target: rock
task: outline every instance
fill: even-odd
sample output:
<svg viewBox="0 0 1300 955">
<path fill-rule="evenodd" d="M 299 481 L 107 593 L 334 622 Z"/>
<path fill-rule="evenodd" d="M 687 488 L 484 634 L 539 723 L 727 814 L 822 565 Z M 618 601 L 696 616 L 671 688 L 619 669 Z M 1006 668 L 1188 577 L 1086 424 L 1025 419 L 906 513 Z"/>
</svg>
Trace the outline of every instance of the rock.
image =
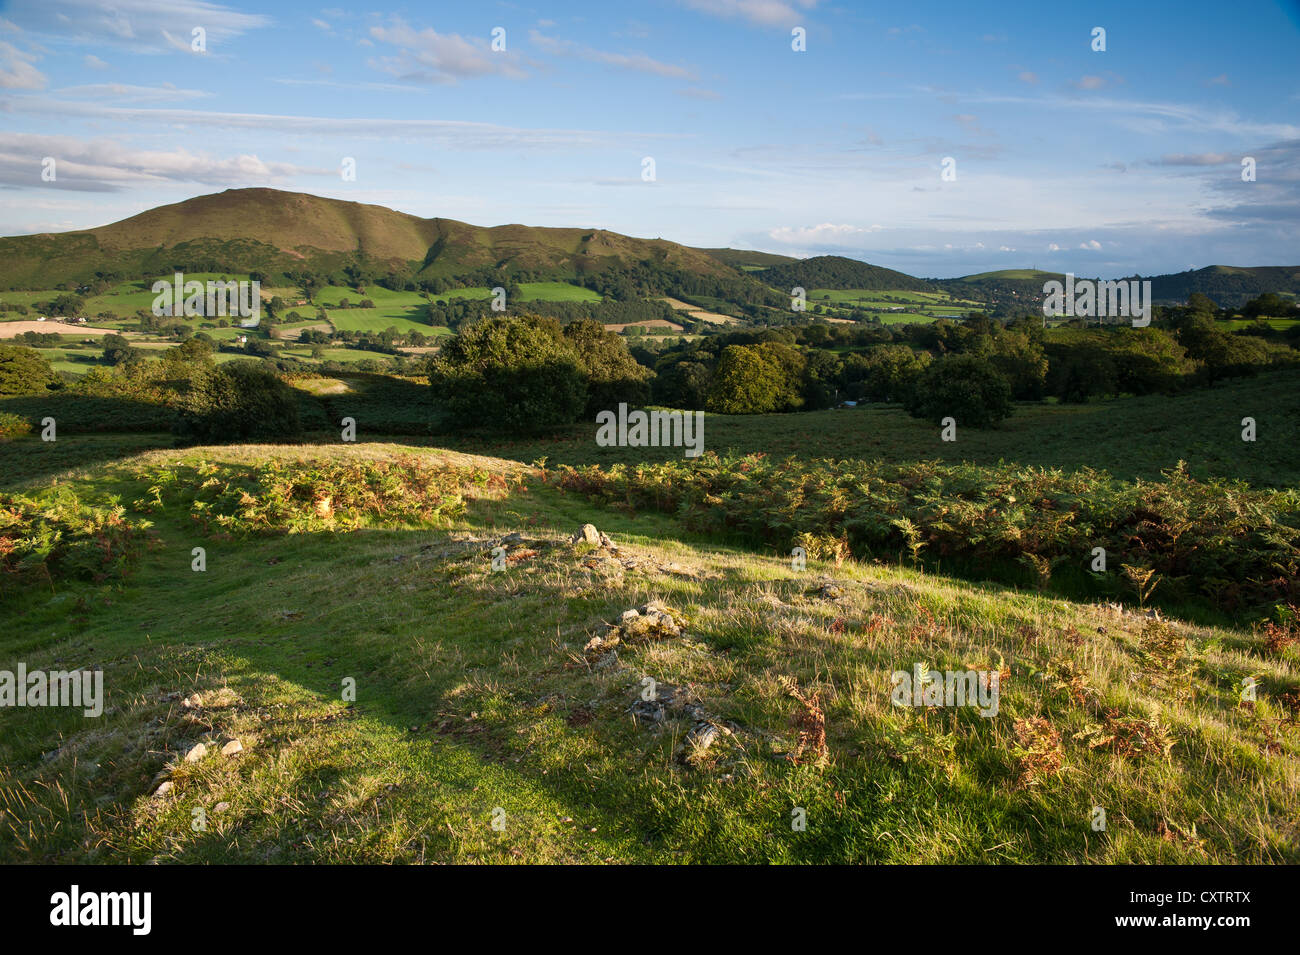
<svg viewBox="0 0 1300 955">
<path fill-rule="evenodd" d="M 686 737 L 687 743 L 693 746 L 698 753 L 708 749 L 721 735 L 720 728 L 710 723 L 700 723 L 693 727 Z"/>
<path fill-rule="evenodd" d="M 624 612 L 621 616 L 621 621 L 627 621 L 640 616 L 639 610 L 631 609 Z"/>
<path fill-rule="evenodd" d="M 153 794 L 153 798 L 157 799 L 164 798 L 174 787 L 174 782 L 167 780 L 160 784 Z"/>
<path fill-rule="evenodd" d="M 236 739 L 232 739 L 223 746 L 221 750 L 221 754 L 228 757 L 236 755 L 242 752 L 244 748 L 240 740 Z"/>
<path fill-rule="evenodd" d="M 220 813 L 229 810 L 231 803 L 223 801 L 218 803 L 214 808 L 214 813 Z"/>
<path fill-rule="evenodd" d="M 609 548 L 613 546 L 610 537 L 600 532 L 593 524 L 587 523 L 570 539 L 574 543 L 588 543 L 600 547 Z"/>
<path fill-rule="evenodd" d="M 662 724 L 666 718 L 666 706 L 660 700 L 637 700 L 629 708 L 629 712 L 640 722 L 655 724 Z"/>
<path fill-rule="evenodd" d="M 196 693 L 188 697 L 182 701 L 182 707 L 189 709 L 200 708 L 201 704 L 200 696 Z"/>
<path fill-rule="evenodd" d="M 184 758 L 184 762 L 189 763 L 195 763 L 202 759 L 207 753 L 207 749 L 206 745 L 202 743 L 198 743 L 188 751 Z"/>
</svg>

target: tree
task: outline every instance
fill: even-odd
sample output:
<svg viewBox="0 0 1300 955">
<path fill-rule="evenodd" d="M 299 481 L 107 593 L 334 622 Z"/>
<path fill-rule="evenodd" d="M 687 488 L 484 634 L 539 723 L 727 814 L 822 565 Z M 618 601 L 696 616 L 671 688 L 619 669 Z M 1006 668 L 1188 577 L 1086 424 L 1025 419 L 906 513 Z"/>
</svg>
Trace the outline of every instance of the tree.
<svg viewBox="0 0 1300 955">
<path fill-rule="evenodd" d="M 712 377 L 709 365 L 696 360 L 681 360 L 660 367 L 654 380 L 654 397 L 657 402 L 673 407 L 688 409 L 701 409 L 705 407 Z"/>
<path fill-rule="evenodd" d="M 213 350 L 211 342 L 206 336 L 200 337 L 196 336 L 188 339 L 176 347 L 163 351 L 162 355 L 163 361 L 182 363 L 211 364 Z"/>
<path fill-rule="evenodd" d="M 296 392 L 273 372 L 255 361 L 234 361 L 218 367 L 200 368 L 191 379 L 189 388 L 182 396 L 172 430 L 180 439 L 189 442 L 243 440 L 254 438 L 288 439 L 297 436 L 301 430 Z"/>
<path fill-rule="evenodd" d="M 959 425 L 981 429 L 993 427 L 1013 411 L 1010 383 L 987 360 L 973 355 L 956 354 L 946 356 L 936 361 L 924 372 L 907 404 L 908 414 L 940 424 L 945 417 L 952 417 Z"/>
<path fill-rule="evenodd" d="M 1118 372 L 1114 362 L 1103 349 L 1081 344 L 1070 348 L 1058 359 L 1051 362 L 1046 389 L 1062 401 L 1073 403 L 1084 403 L 1094 396 L 1110 395 L 1118 391 Z"/>
<path fill-rule="evenodd" d="M 78 294 L 66 293 L 56 297 L 47 306 L 51 315 L 58 316 L 78 316 L 84 308 L 84 301 Z"/>
<path fill-rule="evenodd" d="M 108 334 L 103 337 L 102 342 L 104 346 L 102 356 L 104 361 L 111 365 L 123 365 L 140 360 L 142 357 L 140 352 L 131 346 L 129 342 L 124 336 L 116 334 Z"/>
<path fill-rule="evenodd" d="M 756 414 L 776 411 L 786 390 L 780 366 L 766 357 L 757 347 L 741 345 L 729 345 L 724 348 L 716 366 L 706 402 L 707 410 L 723 414 Z"/>
<path fill-rule="evenodd" d="M 852 391 L 872 401 L 889 402 L 906 402 L 931 360 L 927 352 L 916 353 L 909 345 L 879 345 L 864 356 L 850 356 L 853 361 L 846 361 L 846 379 L 862 381 L 861 388 Z"/>
<path fill-rule="evenodd" d="M 37 351 L 26 347 L 7 345 L 0 345 L 0 396 L 39 394 L 58 384 L 58 380 L 47 361 Z"/>
<path fill-rule="evenodd" d="M 614 410 L 621 401 L 633 405 L 646 403 L 650 395 L 650 381 L 654 372 L 636 362 L 619 336 L 606 330 L 603 325 L 588 319 L 580 319 L 563 326 L 563 337 L 573 348 L 578 365 L 586 379 L 588 398 L 585 413 L 589 418 L 601 410 Z"/>
<path fill-rule="evenodd" d="M 566 341 L 556 320 L 531 316 L 515 318 L 489 318 L 464 328 L 429 365 L 430 385 L 447 406 L 454 427 L 528 433 L 537 433 L 571 424 L 583 412 L 588 396 L 584 374 L 572 344 Z"/>
<path fill-rule="evenodd" d="M 1003 331 L 992 338 L 992 351 L 988 357 L 994 368 L 1007 378 L 1014 398 L 1024 400 L 1039 399 L 1043 397 L 1049 364 L 1041 343 L 1024 332 Z"/>
</svg>

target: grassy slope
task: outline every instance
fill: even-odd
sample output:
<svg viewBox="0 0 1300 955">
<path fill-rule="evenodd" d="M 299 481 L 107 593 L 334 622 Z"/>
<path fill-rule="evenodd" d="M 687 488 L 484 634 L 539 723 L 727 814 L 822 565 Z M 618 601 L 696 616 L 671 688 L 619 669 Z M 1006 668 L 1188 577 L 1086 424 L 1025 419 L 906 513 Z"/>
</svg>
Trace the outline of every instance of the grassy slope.
<svg viewBox="0 0 1300 955">
<path fill-rule="evenodd" d="M 912 418 L 898 408 L 860 408 L 780 415 L 733 416 L 705 415 L 705 448 L 717 451 L 765 452 L 775 457 L 879 458 L 898 462 L 931 459 L 991 464 L 1003 460 L 1046 467 L 1076 468 L 1086 466 L 1125 478 L 1159 478 L 1160 472 L 1185 459 L 1193 476 L 1236 478 L 1258 485 L 1296 486 L 1300 481 L 1300 372 L 1280 372 L 1236 381 L 1174 397 L 1150 396 L 1081 405 L 1024 403 L 997 429 L 982 431 L 959 428 L 956 442 L 941 442 L 938 426 Z M 550 464 L 599 464 L 680 458 L 681 449 L 596 447 L 593 425 L 578 425 L 564 437 L 542 440 L 456 440 L 454 447 L 525 461 L 546 457 Z M 1254 444 L 1240 441 L 1242 416 L 1254 416 L 1259 431 Z"/>
<path fill-rule="evenodd" d="M 74 232 L 0 238 L 0 257 L 6 264 L 6 280 L 29 288 L 91 278 L 96 269 L 111 268 L 151 275 L 175 257 L 161 252 L 177 248 L 216 257 L 232 270 L 257 268 L 272 272 L 301 267 L 338 268 L 361 252 L 373 263 L 411 265 L 429 275 L 451 275 L 471 269 L 509 264 L 525 269 L 547 269 L 574 275 L 579 268 L 658 260 L 671 267 L 706 275 L 735 276 L 732 270 L 706 252 L 661 239 L 642 239 L 600 230 L 533 227 L 512 224 L 487 228 L 443 218 L 423 219 L 384 207 L 263 188 L 232 189 L 159 207 L 106 226 Z"/>
<path fill-rule="evenodd" d="M 175 508 L 152 514 L 160 539 L 124 587 L 67 586 L 24 602 L 0 643 L 0 666 L 104 665 L 112 710 L 96 721 L 58 710 L 0 710 L 0 858 L 72 861 L 672 861 L 1107 862 L 1298 861 L 1295 733 L 1272 752 L 1258 720 L 1277 713 L 1265 702 L 1253 713 L 1235 704 L 1238 680 L 1253 673 L 1271 690 L 1297 682 L 1296 658 L 1267 658 L 1251 634 L 1180 627 L 1187 648 L 1164 670 L 1142 649 L 1146 619 L 877 566 L 816 566 L 795 574 L 787 561 L 685 540 L 666 517 L 599 512 L 545 484 L 503 499 L 487 493 L 453 526 L 313 534 L 236 543 L 203 537 Z M 887 674 L 913 665 L 1005 670 L 999 716 L 892 708 Z M 671 720 L 658 730 L 635 724 L 628 712 L 646 677 L 679 686 L 735 732 L 690 766 L 673 755 L 690 723 Z M 687 623 L 684 637 L 620 647 L 615 665 L 593 669 L 581 648 L 626 609 L 662 598 Z M 1122 755 L 1075 738 L 1107 707 L 1173 734 L 1171 754 Z M 306 450 L 256 446 L 147 453 L 132 464 L 165 465 L 188 459 L 259 461 L 269 456 L 386 457 L 393 445 L 335 446 Z M 823 695 L 830 758 L 823 765 L 791 763 L 799 706 L 782 685 L 782 676 Z M 449 534 L 487 538 L 512 530 L 554 544 L 491 574 L 489 543 L 442 555 Z M 128 466 L 72 468 L 61 481 L 95 495 L 139 496 Z M 151 779 L 201 739 L 217 744 L 236 736 L 246 751 L 175 767 L 171 795 L 151 799 Z M 642 564 L 633 569 L 559 538 L 590 519 Z M 1067 664 L 1079 667 L 1078 703 L 1053 683 Z M 208 572 L 190 571 L 190 547 L 207 547 Z M 817 592 L 821 573 L 844 582 L 844 593 Z M 1016 728 L 1031 716 L 1048 720 L 1047 736 Z M 1094 805 L 1107 808 L 1106 833 L 1087 825 Z M 339 700 L 343 677 L 357 679 L 357 702 Z M 791 831 L 793 808 L 807 810 L 807 831 Z M 505 832 L 492 830 L 494 808 L 506 810 Z M 207 831 L 192 828 L 194 808 L 206 810 Z"/>
</svg>

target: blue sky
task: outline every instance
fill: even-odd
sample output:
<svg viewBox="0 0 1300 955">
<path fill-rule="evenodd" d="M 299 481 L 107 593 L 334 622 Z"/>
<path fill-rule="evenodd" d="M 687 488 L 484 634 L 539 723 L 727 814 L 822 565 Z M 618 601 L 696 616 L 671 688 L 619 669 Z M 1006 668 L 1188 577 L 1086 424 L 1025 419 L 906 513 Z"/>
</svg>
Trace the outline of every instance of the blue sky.
<svg viewBox="0 0 1300 955">
<path fill-rule="evenodd" d="M 663 2 L 429 3 L 361 8 L 289 2 L 264 7 L 179 0 L 20 0 L 0 6 L 0 234 L 59 231 L 103 224 L 163 203 L 234 187 L 269 185 L 476 223 L 595 227 L 703 246 L 748 247 L 794 255 L 844 254 L 925 277 L 1029 266 L 1094 275 L 1152 274 L 1216 264 L 1300 264 L 1300 3 L 837 3 L 826 0 L 667 0 Z M 1242 182 L 1241 160 L 1256 159 L 1256 182 Z M 1091 50 L 1093 27 L 1106 29 L 1106 52 Z M 355 182 L 340 177 L 344 156 L 356 160 Z M 44 158 L 55 158 L 56 181 L 41 181 Z M 806 51 L 791 49 L 793 28 L 806 30 Z M 955 160 L 955 180 L 941 178 L 945 156 Z M 505 51 L 490 48 L 497 27 L 504 28 Z M 207 48 L 193 50 L 194 28 L 203 29 Z M 654 181 L 642 177 L 645 157 L 654 158 Z"/>
</svg>

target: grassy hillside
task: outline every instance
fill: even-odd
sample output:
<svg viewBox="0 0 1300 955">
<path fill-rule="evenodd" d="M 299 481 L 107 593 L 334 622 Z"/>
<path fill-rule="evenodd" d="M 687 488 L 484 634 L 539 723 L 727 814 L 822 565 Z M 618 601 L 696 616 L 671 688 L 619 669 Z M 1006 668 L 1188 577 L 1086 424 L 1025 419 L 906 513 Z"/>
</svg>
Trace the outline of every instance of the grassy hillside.
<svg viewBox="0 0 1300 955">
<path fill-rule="evenodd" d="M 211 270 L 281 272 L 304 268 L 335 270 L 361 258 L 382 266 L 404 266 L 428 276 L 449 276 L 483 268 L 544 270 L 565 276 L 633 263 L 654 263 L 664 268 L 712 276 L 735 276 L 735 271 L 705 252 L 660 239 L 640 239 L 602 230 L 549 228 L 510 225 L 483 227 L 443 218 L 424 219 L 379 206 L 262 188 L 228 190 L 156 208 L 113 224 L 76 232 L 0 238 L 0 288 L 41 288 L 93 280 L 98 271 L 135 279 L 170 274 L 175 269 L 194 272 Z"/>
<path fill-rule="evenodd" d="M 777 265 L 755 274 L 763 281 L 785 292 L 794 287 L 842 289 L 933 291 L 933 286 L 928 282 L 899 272 L 841 256 L 818 256 L 783 265 Z"/>
<path fill-rule="evenodd" d="M 115 564 L 99 582 L 62 577 L 4 589 L 3 666 L 103 666 L 109 706 L 97 720 L 64 709 L 0 710 L 0 859 L 76 862 L 517 862 L 1297 862 L 1297 655 L 1284 636 L 1162 622 L 1140 614 L 968 584 L 887 565 L 807 563 L 721 546 L 690 535 L 666 515 L 599 508 L 508 462 L 364 443 L 307 449 L 253 446 L 148 452 L 117 464 L 85 465 L 59 475 L 62 511 L 50 507 L 49 481 L 5 478 L 3 490 L 39 493 L 45 505 L 10 504 L 12 514 L 63 514 L 69 531 L 90 518 L 74 507 L 120 508 L 102 532 L 136 554 L 125 577 Z M 891 704 L 891 673 L 920 666 L 1000 674 L 998 712 Z M 613 539 L 574 544 L 569 535 L 589 520 Z M 1239 684 L 1248 675 L 1259 681 L 1259 702 L 1243 704 Z M 190 569 L 194 546 L 206 547 L 206 571 Z M 506 569 L 491 570 L 496 546 Z"/>
<path fill-rule="evenodd" d="M 798 262 L 797 258 L 785 255 L 757 251 L 726 248 L 700 249 L 700 250 L 734 268 L 746 271 L 754 271 Z"/>
<path fill-rule="evenodd" d="M 949 281 L 975 284 L 987 282 L 1008 281 L 1034 281 L 1040 283 L 1055 279 L 1064 279 L 1064 274 L 1033 269 L 1009 269 L 973 274 Z"/>
<path fill-rule="evenodd" d="M 1222 307 L 1235 307 L 1265 292 L 1282 292 L 1293 296 L 1300 295 L 1300 266 L 1282 267 L 1254 267 L 1210 266 L 1197 270 L 1152 277 L 1152 294 L 1155 300 L 1165 302 L 1185 302 L 1192 292 L 1204 293 Z"/>
</svg>

